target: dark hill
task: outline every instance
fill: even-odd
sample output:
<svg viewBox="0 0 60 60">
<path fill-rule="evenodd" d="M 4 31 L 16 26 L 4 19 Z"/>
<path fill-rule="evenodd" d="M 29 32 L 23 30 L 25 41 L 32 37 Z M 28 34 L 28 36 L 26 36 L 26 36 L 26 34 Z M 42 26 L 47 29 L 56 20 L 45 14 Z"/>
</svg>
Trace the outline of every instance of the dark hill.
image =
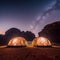
<svg viewBox="0 0 60 60">
<path fill-rule="evenodd" d="M 53 42 L 58 43 L 60 43 L 60 21 L 59 21 L 57 22 L 56 22 L 49 24 L 44 27 L 44 29 L 42 29 L 42 31 L 38 33 L 40 35 L 38 36 L 43 36 L 48 38 L 49 39 Z"/>
</svg>

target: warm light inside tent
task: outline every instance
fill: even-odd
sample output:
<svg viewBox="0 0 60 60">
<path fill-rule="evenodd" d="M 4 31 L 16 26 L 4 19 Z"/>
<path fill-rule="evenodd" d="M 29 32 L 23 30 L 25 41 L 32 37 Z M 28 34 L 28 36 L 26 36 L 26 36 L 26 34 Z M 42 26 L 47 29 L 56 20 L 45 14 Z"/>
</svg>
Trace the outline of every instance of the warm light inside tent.
<svg viewBox="0 0 60 60">
<path fill-rule="evenodd" d="M 51 44 L 51 43 L 48 39 L 43 37 L 39 37 L 37 41 L 37 45 L 44 46 L 50 46 Z"/>
<path fill-rule="evenodd" d="M 8 45 L 11 46 L 26 46 L 27 45 L 27 41 L 22 37 L 14 37 L 16 38 L 12 38 L 9 42 Z"/>
<path fill-rule="evenodd" d="M 11 42 L 15 45 L 16 45 L 18 41 L 18 39 L 16 38 Z"/>
<path fill-rule="evenodd" d="M 34 39 L 32 43 L 33 46 L 51 46 L 51 43 L 47 38 L 43 37 L 38 37 Z"/>
<path fill-rule="evenodd" d="M 42 42 L 40 43 L 45 43 L 46 42 L 45 38 L 42 37 L 38 40 Z"/>
</svg>

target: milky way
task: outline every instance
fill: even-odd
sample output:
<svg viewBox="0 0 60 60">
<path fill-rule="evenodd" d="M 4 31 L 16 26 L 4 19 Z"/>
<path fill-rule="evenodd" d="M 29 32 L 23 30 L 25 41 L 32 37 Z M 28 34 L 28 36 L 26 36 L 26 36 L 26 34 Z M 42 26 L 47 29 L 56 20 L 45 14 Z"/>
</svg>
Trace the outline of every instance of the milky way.
<svg viewBox="0 0 60 60">
<path fill-rule="evenodd" d="M 31 31 L 34 31 L 36 29 L 37 25 L 38 25 L 42 22 L 41 21 L 45 20 L 43 19 L 47 17 L 45 16 L 51 14 L 49 13 L 55 10 L 60 10 L 60 0 L 55 0 L 55 2 L 54 0 L 52 4 L 51 2 L 51 7 L 47 6 L 50 8 L 48 9 L 47 7 L 47 9 L 44 13 L 43 12 L 41 16 L 38 16 L 37 20 L 35 21 L 34 25 L 29 26 L 31 27 Z"/>
</svg>

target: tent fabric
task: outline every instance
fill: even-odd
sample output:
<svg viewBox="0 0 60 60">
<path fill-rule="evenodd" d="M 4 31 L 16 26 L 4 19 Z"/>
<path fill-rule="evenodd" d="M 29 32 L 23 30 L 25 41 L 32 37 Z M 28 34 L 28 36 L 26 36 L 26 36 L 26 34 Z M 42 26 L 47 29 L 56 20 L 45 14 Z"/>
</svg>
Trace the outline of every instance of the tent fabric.
<svg viewBox="0 0 60 60">
<path fill-rule="evenodd" d="M 32 42 L 32 45 L 35 46 L 51 46 L 51 42 L 46 38 L 44 37 L 39 37 L 35 38 Z"/>
<path fill-rule="evenodd" d="M 8 46 L 26 46 L 27 45 L 27 41 L 22 37 L 17 37 L 13 38 L 9 41 Z"/>
</svg>

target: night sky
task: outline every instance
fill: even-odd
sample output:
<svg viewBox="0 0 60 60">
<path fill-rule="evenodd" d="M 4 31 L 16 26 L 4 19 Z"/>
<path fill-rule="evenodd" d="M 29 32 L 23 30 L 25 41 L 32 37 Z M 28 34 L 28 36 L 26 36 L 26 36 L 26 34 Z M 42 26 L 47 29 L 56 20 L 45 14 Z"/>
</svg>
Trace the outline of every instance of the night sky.
<svg viewBox="0 0 60 60">
<path fill-rule="evenodd" d="M 17 28 L 23 31 L 28 31 L 26 30 L 34 32 L 37 36 L 37 34 L 38 32 L 42 30 L 40 29 L 44 29 L 42 28 L 47 24 L 57 21 L 60 21 L 60 1 L 59 3 L 60 0 L 0 0 L 0 34 L 3 33 L 9 29 L 13 27 Z"/>
</svg>

